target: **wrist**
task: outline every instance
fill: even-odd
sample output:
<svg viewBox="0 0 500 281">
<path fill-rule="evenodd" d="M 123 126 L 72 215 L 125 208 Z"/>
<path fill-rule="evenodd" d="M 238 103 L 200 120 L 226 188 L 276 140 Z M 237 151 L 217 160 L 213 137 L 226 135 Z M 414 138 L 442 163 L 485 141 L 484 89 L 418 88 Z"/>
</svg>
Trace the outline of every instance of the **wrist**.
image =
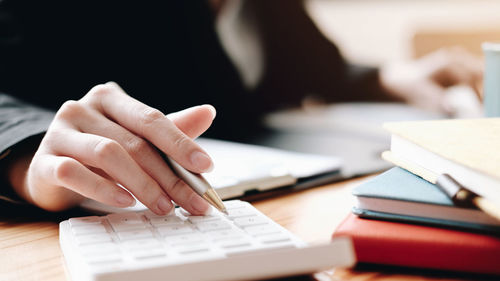
<svg viewBox="0 0 500 281">
<path fill-rule="evenodd" d="M 382 90 L 392 97 L 398 99 L 402 101 L 407 101 L 407 96 L 404 94 L 408 92 L 407 83 L 403 83 L 412 78 L 404 76 L 411 76 L 408 69 L 401 63 L 393 63 L 384 66 L 380 68 L 379 75 L 379 79 Z"/>
<path fill-rule="evenodd" d="M 32 201 L 29 195 L 26 182 L 27 174 L 31 161 L 42 136 L 38 136 L 34 136 L 24 140 L 9 149 L 9 152 L 1 162 L 3 172 L 2 177 L 3 182 L 5 182 L 2 192 L 3 194 L 16 201 L 32 202 Z"/>
<path fill-rule="evenodd" d="M 13 192 L 20 198 L 25 201 L 30 202 L 32 201 L 29 194 L 26 182 L 27 176 L 27 172 L 29 168 L 30 163 L 34 153 L 12 153 L 11 158 L 13 159 L 9 159 L 6 169 L 7 175 L 7 179 Z"/>
</svg>

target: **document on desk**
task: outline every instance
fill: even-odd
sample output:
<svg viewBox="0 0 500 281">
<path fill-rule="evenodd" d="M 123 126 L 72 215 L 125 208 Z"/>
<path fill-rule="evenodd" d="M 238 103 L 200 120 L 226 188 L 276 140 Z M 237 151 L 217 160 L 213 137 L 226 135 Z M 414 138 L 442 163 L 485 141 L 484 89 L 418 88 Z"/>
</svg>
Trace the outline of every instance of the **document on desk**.
<svg viewBox="0 0 500 281">
<path fill-rule="evenodd" d="M 262 146 L 203 138 L 199 138 L 195 141 L 207 151 L 214 161 L 214 171 L 203 175 L 217 192 L 222 199 L 239 198 L 247 194 L 252 194 L 284 187 L 298 187 L 303 188 L 326 183 L 339 178 L 342 165 L 342 161 L 339 157 L 331 156 L 325 156 L 307 153 L 300 153 Z M 146 209 L 138 200 L 135 206 L 123 209 L 104 205 L 92 200 L 88 200 L 81 204 L 83 208 L 102 213 L 107 213 Z"/>
<path fill-rule="evenodd" d="M 322 105 L 314 107 L 289 109 L 275 112 L 266 116 L 264 122 L 271 132 L 258 138 L 254 143 L 288 150 L 325 155 L 332 155 L 343 159 L 342 168 L 343 178 L 347 178 L 379 172 L 389 169 L 392 165 L 380 157 L 381 153 L 390 148 L 390 134 L 381 127 L 386 122 L 440 119 L 449 118 L 449 116 L 401 103 L 367 102 L 348 102 Z M 470 87 L 460 86 L 447 88 L 445 95 L 446 103 L 453 113 L 453 118 L 476 118 L 482 116 L 482 108 L 474 92 Z"/>
<path fill-rule="evenodd" d="M 208 181 L 212 184 L 222 198 L 231 198 L 241 196 L 247 192 L 258 191 L 264 191 L 280 187 L 293 185 L 318 176 L 334 175 L 340 171 L 342 160 L 337 157 L 294 152 L 261 146 L 231 142 L 209 139 L 200 139 L 197 141 L 212 157 L 215 164 L 215 168 L 213 172 L 204 175 Z"/>
</svg>

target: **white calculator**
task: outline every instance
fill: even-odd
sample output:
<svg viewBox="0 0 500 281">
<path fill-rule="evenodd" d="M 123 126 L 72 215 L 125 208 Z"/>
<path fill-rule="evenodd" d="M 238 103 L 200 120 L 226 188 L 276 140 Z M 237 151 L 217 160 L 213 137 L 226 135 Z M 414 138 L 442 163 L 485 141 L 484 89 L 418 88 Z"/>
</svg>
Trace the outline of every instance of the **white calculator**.
<svg viewBox="0 0 500 281">
<path fill-rule="evenodd" d="M 348 238 L 338 238 L 327 244 L 312 246 L 308 245 L 246 202 L 237 200 L 224 202 L 229 214 L 225 215 L 214 210 L 207 216 L 193 216 L 181 208 L 176 208 L 174 212 L 166 216 L 159 216 L 148 210 L 144 211 L 118 213 L 101 216 L 77 217 L 61 222 L 59 235 L 61 248 L 66 262 L 67 271 L 74 281 L 99 280 L 240 280 L 271 278 L 310 273 L 337 267 L 352 266 L 355 262 L 354 252 L 351 242 Z"/>
</svg>

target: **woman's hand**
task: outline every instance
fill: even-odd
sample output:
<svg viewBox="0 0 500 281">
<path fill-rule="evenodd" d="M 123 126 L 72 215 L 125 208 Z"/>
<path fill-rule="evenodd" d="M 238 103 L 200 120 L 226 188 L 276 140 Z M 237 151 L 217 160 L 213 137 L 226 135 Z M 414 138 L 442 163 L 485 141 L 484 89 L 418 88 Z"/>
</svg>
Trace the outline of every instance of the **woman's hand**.
<svg viewBox="0 0 500 281">
<path fill-rule="evenodd" d="M 453 114 L 452 109 L 445 98 L 446 88 L 458 85 L 466 85 L 474 89 L 479 99 L 481 96 L 481 85 L 483 77 L 483 64 L 480 59 L 460 48 L 452 48 L 450 49 L 442 49 L 414 61 L 393 63 L 381 68 L 380 77 L 381 83 L 384 89 L 393 96 L 414 105 L 426 109 L 449 114 Z"/>
<path fill-rule="evenodd" d="M 211 159 L 193 140 L 206 130 L 210 126 L 215 115 L 215 109 L 208 105 L 194 107 L 165 117 L 163 113 L 136 100 L 129 96 L 116 84 L 112 82 L 94 87 L 80 100 L 67 102 L 60 108 L 33 157 L 27 157 L 24 162 L 31 160 L 28 170 L 22 170 L 23 164 L 14 165 L 9 177 L 16 191 L 28 201 L 42 208 L 53 211 L 61 210 L 74 206 L 87 197 L 112 206 L 125 207 L 133 205 L 135 201 L 130 193 L 155 213 L 161 215 L 169 213 L 173 207 L 172 200 L 193 214 L 204 214 L 210 206 L 170 170 L 158 151 L 160 150 L 189 170 L 198 173 L 210 171 L 213 166 Z"/>
</svg>

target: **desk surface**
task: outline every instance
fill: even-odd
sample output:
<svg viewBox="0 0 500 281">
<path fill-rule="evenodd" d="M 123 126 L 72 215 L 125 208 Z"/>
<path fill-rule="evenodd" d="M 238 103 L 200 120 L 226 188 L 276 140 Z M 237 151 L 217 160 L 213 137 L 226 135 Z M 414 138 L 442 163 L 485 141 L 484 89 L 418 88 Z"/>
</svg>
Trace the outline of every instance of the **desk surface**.
<svg viewBox="0 0 500 281">
<path fill-rule="evenodd" d="M 28 219 L 24 218 L 8 219 L 0 219 L 0 280 L 66 280 L 63 264 L 62 255 L 58 242 L 58 220 L 66 218 L 41 217 L 42 219 Z M 353 199 L 350 193 L 352 187 L 367 178 L 341 182 L 281 196 L 255 201 L 253 205 L 270 217 L 306 241 L 315 243 L 329 241 L 332 232 L 347 214 L 353 204 Z M 464 278 L 459 275 L 431 273 L 398 269 L 371 267 L 372 268 L 338 269 L 317 274 L 315 278 L 321 280 L 419 280 L 478 280 L 477 276 Z M 9 217 L 5 213 L 2 217 Z"/>
</svg>

